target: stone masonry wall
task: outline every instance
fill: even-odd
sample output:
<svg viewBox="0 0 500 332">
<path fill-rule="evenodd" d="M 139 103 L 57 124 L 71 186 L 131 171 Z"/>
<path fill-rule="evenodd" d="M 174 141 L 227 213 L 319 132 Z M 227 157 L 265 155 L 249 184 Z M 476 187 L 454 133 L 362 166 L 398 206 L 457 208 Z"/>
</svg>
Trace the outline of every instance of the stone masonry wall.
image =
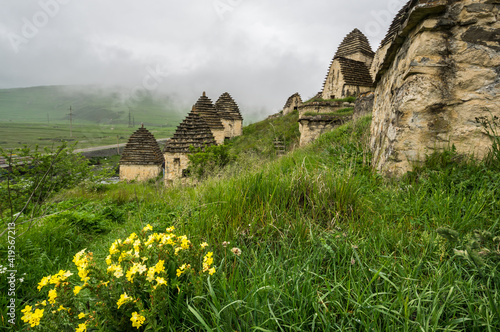
<svg viewBox="0 0 500 332">
<path fill-rule="evenodd" d="M 300 141 L 299 146 L 304 146 L 312 142 L 318 138 L 322 134 L 331 130 L 347 121 L 351 117 L 344 117 L 321 115 L 315 116 L 306 116 L 299 119 Z"/>
<path fill-rule="evenodd" d="M 226 136 L 225 135 L 225 129 L 220 129 L 222 130 L 210 128 L 212 129 L 210 129 L 215 139 L 217 145 L 222 145 L 224 142 Z"/>
<path fill-rule="evenodd" d="M 165 163 L 165 180 L 166 184 L 178 179 L 182 178 L 182 172 L 188 168 L 189 163 L 189 159 L 187 154 L 183 153 L 164 153 Z"/>
<path fill-rule="evenodd" d="M 120 165 L 119 172 L 120 180 L 125 181 L 131 181 L 133 180 L 143 182 L 141 181 L 146 181 L 150 179 L 154 179 L 158 177 L 162 172 L 162 167 L 155 165 L 144 166 L 130 165 Z"/>
<path fill-rule="evenodd" d="M 376 73 L 376 86 L 371 133 L 374 168 L 387 175 L 400 175 L 412 169 L 412 164 L 422 161 L 426 155 L 436 150 L 455 146 L 458 152 L 482 157 L 492 144 L 475 121 L 476 116 L 500 116 L 500 43 L 499 0 L 480 0 L 442 1 L 422 1 L 413 7 L 392 42 L 379 49 L 373 63 L 372 73 Z"/>
<path fill-rule="evenodd" d="M 239 136 L 243 135 L 242 134 L 242 121 L 240 120 L 235 120 L 221 119 L 222 122 L 225 129 L 224 134 L 226 139 L 227 138 L 231 138 Z"/>
</svg>

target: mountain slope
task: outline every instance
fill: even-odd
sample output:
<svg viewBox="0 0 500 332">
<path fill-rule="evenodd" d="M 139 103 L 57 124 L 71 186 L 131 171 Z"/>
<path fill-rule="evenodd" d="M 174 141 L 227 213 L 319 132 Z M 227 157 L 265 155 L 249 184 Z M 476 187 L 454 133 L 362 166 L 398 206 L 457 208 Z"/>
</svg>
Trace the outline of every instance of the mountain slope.
<svg viewBox="0 0 500 332">
<path fill-rule="evenodd" d="M 102 88 L 94 86 L 42 86 L 26 88 L 6 89 L 0 90 L 0 122 L 59 123 L 65 123 L 69 121 L 70 106 L 72 110 L 72 119 L 74 123 L 129 124 L 129 111 L 131 121 L 134 121 L 136 125 L 142 122 L 157 126 L 175 126 L 183 117 L 182 110 L 176 109 L 173 100 L 167 96 L 156 96 L 148 92 L 138 93 L 139 97 L 129 102 L 130 90 L 118 87 L 110 88 Z"/>
</svg>

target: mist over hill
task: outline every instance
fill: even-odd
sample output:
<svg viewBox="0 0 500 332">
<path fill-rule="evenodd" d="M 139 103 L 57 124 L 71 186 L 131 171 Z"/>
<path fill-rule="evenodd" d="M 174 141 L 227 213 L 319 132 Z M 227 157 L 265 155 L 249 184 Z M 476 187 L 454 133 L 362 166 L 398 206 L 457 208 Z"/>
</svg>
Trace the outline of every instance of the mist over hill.
<svg viewBox="0 0 500 332">
<path fill-rule="evenodd" d="M 120 87 L 76 86 L 40 86 L 26 88 L 4 89 L 0 90 L 0 122 L 29 123 L 61 123 L 70 121 L 70 106 L 73 123 L 92 124 L 129 124 L 129 121 L 136 126 L 142 123 L 152 126 L 176 126 L 189 110 L 188 103 L 180 103 L 174 95 L 167 95 L 144 90 L 132 90 Z"/>
</svg>

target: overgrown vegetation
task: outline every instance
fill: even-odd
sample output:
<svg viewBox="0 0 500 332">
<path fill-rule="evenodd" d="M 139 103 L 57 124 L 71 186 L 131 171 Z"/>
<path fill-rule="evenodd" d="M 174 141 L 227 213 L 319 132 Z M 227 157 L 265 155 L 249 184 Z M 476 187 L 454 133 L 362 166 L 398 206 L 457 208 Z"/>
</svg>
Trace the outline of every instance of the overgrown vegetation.
<svg viewBox="0 0 500 332">
<path fill-rule="evenodd" d="M 315 97 L 312 98 L 304 102 L 304 104 L 307 104 L 313 102 L 347 102 L 351 103 L 355 102 L 356 98 L 355 96 L 350 96 L 352 97 L 340 98 L 330 99 L 326 99 Z"/>
<path fill-rule="evenodd" d="M 344 108 L 337 110 L 333 112 L 324 113 L 316 112 L 306 112 L 302 115 L 307 116 L 314 116 L 318 115 L 331 116 L 349 116 L 353 114 L 353 109 L 355 108 L 350 107 L 348 108 Z"/>
<path fill-rule="evenodd" d="M 230 152 L 238 156 L 239 160 L 242 161 L 250 156 L 255 155 L 258 159 L 269 160 L 276 156 L 276 150 L 273 142 L 277 138 L 285 144 L 287 152 L 293 150 L 298 144 L 300 138 L 300 134 L 298 126 L 298 111 L 296 110 L 287 115 L 263 121 L 244 127 L 242 136 L 234 138 L 231 145 Z"/>
<path fill-rule="evenodd" d="M 260 123 L 245 128 L 245 138 L 235 139 L 230 151 L 240 157 L 215 177 L 209 177 L 195 187 L 165 187 L 161 184 L 119 184 L 79 187 L 60 194 L 53 198 L 50 212 L 60 214 L 43 220 L 18 240 L 16 247 L 17 291 L 18 309 L 47 299 L 45 292 L 38 292 L 37 285 L 43 277 L 71 268 L 73 256 L 82 249 L 92 253 L 96 261 L 105 259 L 113 242 L 134 232 L 138 233 L 149 223 L 158 233 L 173 225 L 179 234 L 190 234 L 193 243 L 210 243 L 216 272 L 203 278 L 199 291 L 188 294 L 165 315 L 170 324 L 149 318 L 152 330 L 179 331 L 432 331 L 494 331 L 500 328 L 499 306 L 500 292 L 497 257 L 500 216 L 500 175 L 493 163 L 475 161 L 452 150 L 430 156 L 426 163 L 398 181 L 386 181 L 372 172 L 367 144 L 370 119 L 365 117 L 355 124 L 349 123 L 323 135 L 314 143 L 278 159 L 273 157 L 272 142 L 277 133 L 292 138 L 297 129 L 291 116 Z M 12 330 L 29 329 L 20 320 L 22 314 L 18 311 L 15 329 L 8 324 L 7 297 L 0 300 L 1 323 Z M 56 301 L 53 315 L 67 324 L 70 320 Z M 87 328 L 103 331 L 114 330 L 113 325 L 102 326 L 89 324 Z M 240 257 L 228 251 L 232 247 L 241 248 Z M 2 282 L 0 291 L 6 295 L 8 286 Z M 78 282 L 79 276 L 69 276 L 69 282 Z M 132 316 L 128 313 L 122 318 L 130 323 Z M 452 233 L 452 242 L 442 237 Z M 8 252 L 3 240 L 1 252 Z M 476 253 L 483 261 L 473 261 Z M 0 265 L 6 266 L 3 254 Z M 59 213 L 70 208 L 71 212 Z"/>
<path fill-rule="evenodd" d="M 64 189 L 72 188 L 86 180 L 98 180 L 107 175 L 107 173 L 99 175 L 94 173 L 83 156 L 73 153 L 73 148 L 64 144 L 56 148 L 45 148 L 41 150 L 37 146 L 33 149 L 26 146 L 22 148 L 8 150 L 0 149 L 0 155 L 8 167 L 3 170 L 0 176 L 0 218 L 10 218 L 13 223 L 13 214 L 23 214 L 28 215 L 32 218 L 41 214 L 43 203 L 54 194 Z"/>
<path fill-rule="evenodd" d="M 206 148 L 202 151 L 201 149 L 196 150 L 193 148 L 191 149 L 192 153 L 188 155 L 189 159 L 189 166 L 187 170 L 188 174 L 197 178 L 198 180 L 214 174 L 222 170 L 223 168 L 236 159 L 235 155 L 231 154 L 230 149 L 230 143 L 217 146 L 211 146 Z"/>
</svg>

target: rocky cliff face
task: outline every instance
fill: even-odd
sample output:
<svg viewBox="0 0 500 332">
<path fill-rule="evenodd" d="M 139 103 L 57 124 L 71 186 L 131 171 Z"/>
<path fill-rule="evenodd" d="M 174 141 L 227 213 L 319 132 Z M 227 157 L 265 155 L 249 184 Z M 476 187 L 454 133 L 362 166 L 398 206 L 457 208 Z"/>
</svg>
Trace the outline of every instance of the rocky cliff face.
<svg viewBox="0 0 500 332">
<path fill-rule="evenodd" d="M 499 18 L 500 0 L 424 1 L 413 0 L 408 3 L 398 15 L 375 57 L 371 71 L 375 78 L 376 85 L 371 132 L 371 145 L 376 169 L 388 175 L 400 175 L 411 169 L 413 163 L 420 161 L 435 150 L 455 146 L 459 153 L 472 154 L 482 158 L 492 144 L 474 118 L 481 116 L 500 115 L 500 23 Z"/>
</svg>

